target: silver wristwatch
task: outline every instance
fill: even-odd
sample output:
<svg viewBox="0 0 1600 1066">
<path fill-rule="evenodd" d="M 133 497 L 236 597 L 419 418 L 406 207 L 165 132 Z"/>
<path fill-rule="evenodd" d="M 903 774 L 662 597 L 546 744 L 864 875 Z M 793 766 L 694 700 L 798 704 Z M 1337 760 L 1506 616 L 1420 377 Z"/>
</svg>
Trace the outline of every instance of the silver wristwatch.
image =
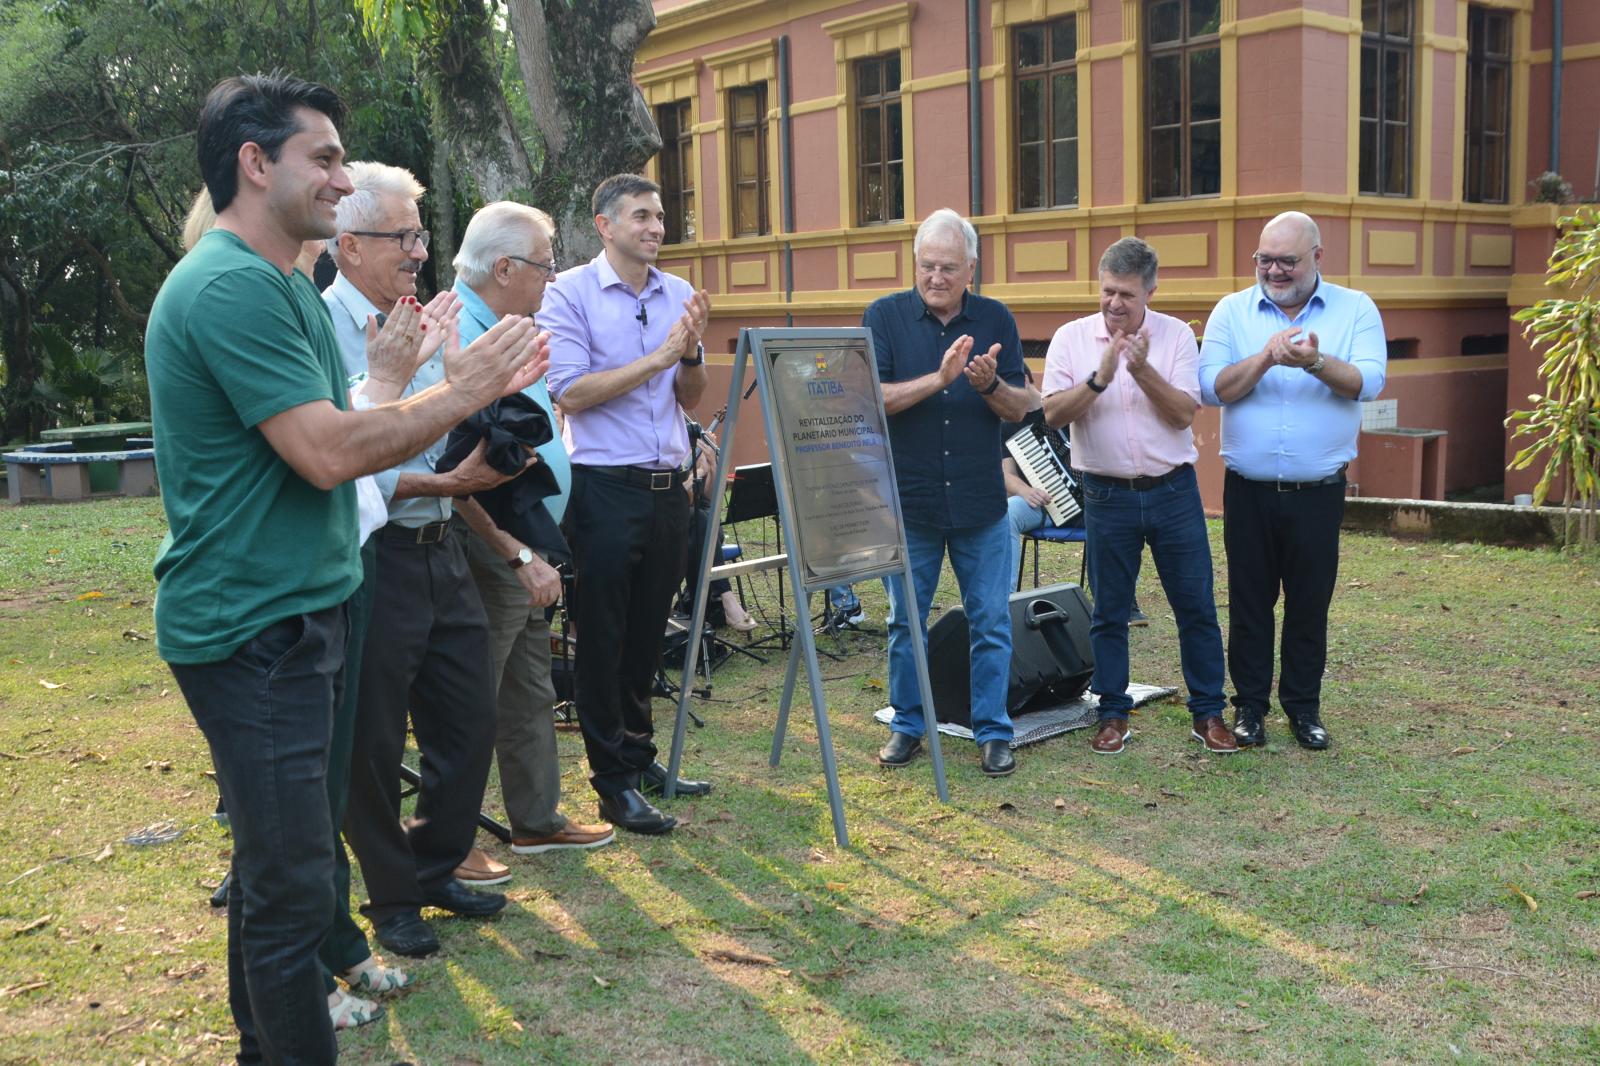
<svg viewBox="0 0 1600 1066">
<path fill-rule="evenodd" d="M 1309 366 L 1305 368 L 1306 372 L 1315 375 L 1323 369 L 1326 363 L 1326 358 L 1320 351 L 1315 361 Z"/>
<path fill-rule="evenodd" d="M 515 556 L 507 561 L 507 565 L 513 570 L 518 569 L 532 562 L 534 557 L 532 551 L 527 547 L 523 547 Z"/>
</svg>

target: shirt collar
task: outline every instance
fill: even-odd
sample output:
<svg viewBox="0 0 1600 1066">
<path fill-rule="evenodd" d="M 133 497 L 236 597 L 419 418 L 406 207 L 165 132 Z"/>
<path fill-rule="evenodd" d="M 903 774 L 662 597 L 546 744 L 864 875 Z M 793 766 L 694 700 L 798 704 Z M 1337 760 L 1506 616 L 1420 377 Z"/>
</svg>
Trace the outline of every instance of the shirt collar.
<svg viewBox="0 0 1600 1066">
<path fill-rule="evenodd" d="M 328 290 L 352 320 L 358 329 L 365 330 L 367 316 L 377 316 L 382 312 L 340 272 L 335 277 Z"/>
<path fill-rule="evenodd" d="M 600 287 L 604 289 L 614 286 L 621 286 L 632 292 L 632 287 L 617 274 L 603 250 L 591 261 L 596 267 Z M 665 286 L 660 270 L 650 264 L 647 268 L 647 280 L 643 290 L 637 294 L 640 300 Z"/>
<path fill-rule="evenodd" d="M 460 301 L 464 312 L 486 331 L 498 322 L 498 317 L 482 298 L 462 279 L 458 277 L 452 287 Z"/>
</svg>

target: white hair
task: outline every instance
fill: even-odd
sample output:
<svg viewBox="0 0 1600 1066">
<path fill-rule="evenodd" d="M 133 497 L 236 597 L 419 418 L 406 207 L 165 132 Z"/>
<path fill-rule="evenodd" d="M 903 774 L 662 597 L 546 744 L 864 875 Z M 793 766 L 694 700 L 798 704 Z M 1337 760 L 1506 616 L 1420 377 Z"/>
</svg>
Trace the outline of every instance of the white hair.
<svg viewBox="0 0 1600 1066">
<path fill-rule="evenodd" d="M 974 261 L 978 258 L 978 235 L 971 223 L 952 209 L 942 208 L 933 212 L 920 224 L 913 242 L 913 255 L 918 255 L 924 241 L 942 233 L 958 234 L 964 242 L 967 260 Z"/>
<path fill-rule="evenodd" d="M 339 258 L 338 235 L 355 230 L 372 230 L 381 223 L 384 200 L 390 196 L 401 196 L 419 202 L 427 190 L 408 169 L 390 165 L 366 161 L 353 161 L 343 165 L 356 191 L 339 199 L 336 211 L 337 234 L 326 241 L 327 252 L 337 264 Z"/>
<path fill-rule="evenodd" d="M 548 238 L 553 238 L 554 226 L 551 217 L 545 211 L 512 201 L 499 201 L 487 205 L 474 214 L 463 235 L 453 265 L 456 273 L 467 285 L 475 287 L 488 281 L 496 262 L 502 257 L 525 254 L 536 231 Z"/>
</svg>

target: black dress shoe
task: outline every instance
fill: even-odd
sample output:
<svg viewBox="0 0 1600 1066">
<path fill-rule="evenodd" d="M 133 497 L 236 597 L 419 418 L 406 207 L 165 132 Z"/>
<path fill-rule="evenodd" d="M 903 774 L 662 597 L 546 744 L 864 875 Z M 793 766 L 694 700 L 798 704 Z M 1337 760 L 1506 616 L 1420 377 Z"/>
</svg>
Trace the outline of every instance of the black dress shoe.
<svg viewBox="0 0 1600 1066">
<path fill-rule="evenodd" d="M 376 936 L 381 946 L 390 953 L 416 958 L 424 957 L 439 951 L 440 944 L 430 927 L 422 920 L 418 912 L 410 911 L 391 916 L 375 925 Z"/>
<path fill-rule="evenodd" d="M 446 910 L 463 917 L 484 918 L 497 914 L 507 903 L 506 897 L 499 893 L 470 889 L 453 877 L 441 888 L 422 890 L 422 901 L 427 905 Z"/>
<path fill-rule="evenodd" d="M 908 764 L 921 749 L 921 738 L 898 732 L 891 732 L 890 740 L 879 750 L 878 759 L 880 765 L 890 767 L 900 767 Z"/>
<path fill-rule="evenodd" d="M 980 745 L 980 765 L 983 773 L 992 777 L 1000 777 L 1010 775 L 1016 768 L 1016 764 L 1009 741 L 991 740 Z"/>
<path fill-rule="evenodd" d="M 1264 714 L 1258 710 L 1240 708 L 1236 710 L 1235 722 L 1232 732 L 1239 747 L 1265 746 L 1266 734 L 1264 723 Z"/>
<path fill-rule="evenodd" d="M 664 793 L 668 770 L 658 762 L 653 762 L 641 772 L 643 792 Z M 675 796 L 699 796 L 709 794 L 713 788 L 709 781 L 686 780 L 680 777 L 676 785 Z"/>
<path fill-rule="evenodd" d="M 1329 746 L 1330 736 L 1321 723 L 1317 713 L 1301 716 L 1288 716 L 1286 711 L 1293 732 L 1297 741 L 1301 747 L 1311 750 L 1325 750 Z"/>
<path fill-rule="evenodd" d="M 637 789 L 629 789 L 610 796 L 599 796 L 599 814 L 602 819 L 628 831 L 648 835 L 663 834 L 673 829 L 677 823 L 676 818 L 661 811 L 648 802 Z"/>
</svg>

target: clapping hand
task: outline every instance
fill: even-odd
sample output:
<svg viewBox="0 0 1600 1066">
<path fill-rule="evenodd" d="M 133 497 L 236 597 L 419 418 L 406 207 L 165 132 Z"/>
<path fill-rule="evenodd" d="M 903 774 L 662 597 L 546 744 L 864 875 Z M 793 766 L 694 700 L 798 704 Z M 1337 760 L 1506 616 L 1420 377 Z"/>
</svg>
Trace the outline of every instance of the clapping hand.
<svg viewBox="0 0 1600 1066">
<path fill-rule="evenodd" d="M 549 331 L 536 332 L 532 320 L 523 316 L 508 316 L 503 318 L 465 349 L 460 347 L 458 331 L 453 324 L 446 332 L 443 360 L 446 380 L 482 407 L 496 399 L 531 385 L 543 375 L 549 363 Z"/>
<path fill-rule="evenodd" d="M 963 371 L 970 386 L 982 395 L 993 385 L 997 372 L 997 361 L 1002 346 L 996 342 L 986 353 L 976 356 L 964 367 Z M 964 338 L 967 342 L 969 351 L 972 343 L 970 338 Z"/>
<path fill-rule="evenodd" d="M 1281 361 L 1282 365 L 1305 369 L 1311 367 L 1320 356 L 1318 337 L 1315 332 L 1309 332 L 1304 343 L 1295 343 L 1292 338 L 1286 344 L 1286 352 Z"/>
<path fill-rule="evenodd" d="M 954 382 L 964 371 L 973 346 L 973 338 L 968 335 L 961 335 L 947 350 L 944 354 L 937 372 L 942 385 L 948 385 Z"/>
<path fill-rule="evenodd" d="M 1130 373 L 1136 377 L 1148 367 L 1149 337 L 1146 332 L 1142 331 L 1130 335 L 1122 335 L 1120 347 L 1122 360 L 1126 363 Z"/>
<path fill-rule="evenodd" d="M 1297 327 L 1290 327 L 1274 334 L 1269 338 L 1262 352 L 1272 365 L 1297 365 L 1292 359 L 1291 349 L 1295 339 L 1299 337 L 1301 330 Z M 1305 365 L 1309 365 L 1309 359 Z"/>
</svg>

